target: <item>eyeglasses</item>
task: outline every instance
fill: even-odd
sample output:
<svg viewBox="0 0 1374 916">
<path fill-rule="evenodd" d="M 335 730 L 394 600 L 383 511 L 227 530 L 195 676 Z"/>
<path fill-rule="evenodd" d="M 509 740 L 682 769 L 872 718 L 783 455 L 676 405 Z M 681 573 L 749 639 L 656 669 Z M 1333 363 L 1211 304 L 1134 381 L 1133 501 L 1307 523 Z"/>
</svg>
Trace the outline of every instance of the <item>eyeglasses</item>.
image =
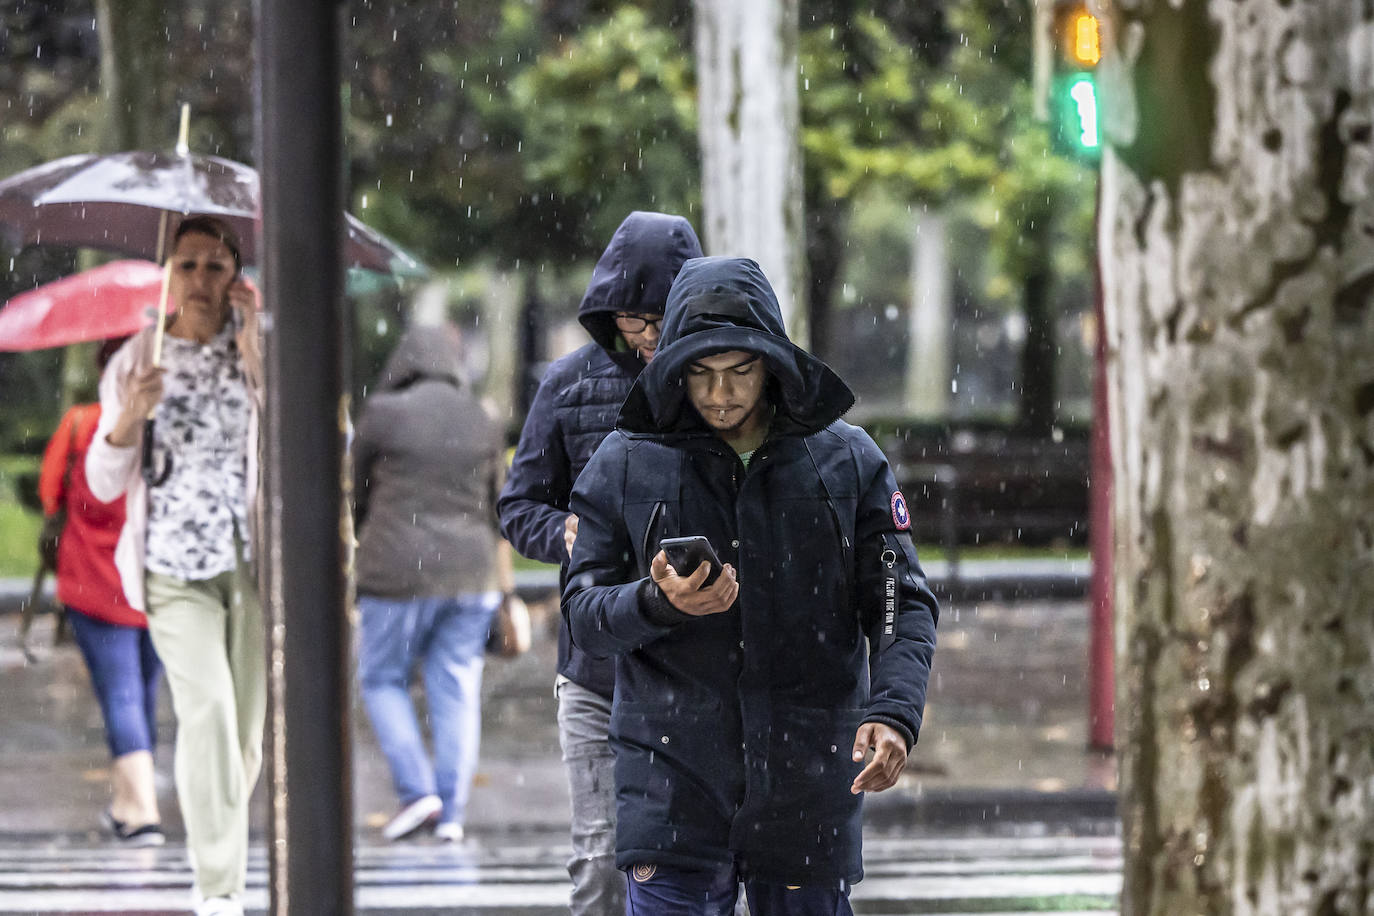
<svg viewBox="0 0 1374 916">
<path fill-rule="evenodd" d="M 614 316 L 619 323 L 621 330 L 631 333 L 641 333 L 650 325 L 654 325 L 657 331 L 663 319 L 662 315 L 655 317 L 649 317 L 637 314 L 617 312 Z"/>
</svg>

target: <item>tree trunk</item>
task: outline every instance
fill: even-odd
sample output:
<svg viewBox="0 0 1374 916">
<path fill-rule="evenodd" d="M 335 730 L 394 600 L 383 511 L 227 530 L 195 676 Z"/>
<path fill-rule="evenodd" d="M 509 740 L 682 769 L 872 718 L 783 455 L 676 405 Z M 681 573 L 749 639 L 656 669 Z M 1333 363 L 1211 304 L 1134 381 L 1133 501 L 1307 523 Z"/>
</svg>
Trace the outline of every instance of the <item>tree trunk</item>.
<svg viewBox="0 0 1374 916">
<path fill-rule="evenodd" d="M 515 388 L 523 367 L 523 360 L 518 357 L 521 338 L 521 323 L 519 275 L 511 272 L 498 272 L 493 269 L 485 271 L 485 293 L 482 298 L 482 320 L 485 328 L 490 361 L 483 395 L 494 404 L 497 415 L 509 434 L 512 430 L 518 436 L 525 414 L 517 411 L 519 397 Z"/>
<path fill-rule="evenodd" d="M 807 344 L 802 174 L 799 140 L 798 0 L 696 0 L 695 44 L 699 89 L 699 133 L 703 164 L 704 242 L 709 254 L 749 257 L 759 262 L 778 295 L 790 336 L 803 347 Z"/>
<path fill-rule="evenodd" d="M 1126 857 L 1122 914 L 1357 914 L 1374 908 L 1374 402 L 1374 250 L 1368 227 L 1374 224 L 1374 21 L 1350 0 L 1227 2 L 1137 0 L 1118 4 L 1112 25 L 1118 56 L 1103 63 L 1109 149 L 1103 162 L 1100 244 L 1110 358 L 1112 452 L 1115 475 L 1118 726 Z"/>
<path fill-rule="evenodd" d="M 806 272 L 809 276 L 806 325 L 810 332 L 810 351 L 823 360 L 829 360 L 833 355 L 830 330 L 834 314 L 835 289 L 844 263 L 844 242 L 849 222 L 849 206 L 831 202 L 822 207 L 812 207 L 806 204 Z"/>
<path fill-rule="evenodd" d="M 166 89 L 169 52 L 163 0 L 96 0 L 101 66 L 100 74 L 102 93 L 107 102 L 108 128 L 105 144 L 108 151 L 170 148 L 174 139 L 178 113 L 171 110 L 170 97 Z"/>
<path fill-rule="evenodd" d="M 932 210 L 923 213 L 914 220 L 908 352 L 905 379 L 906 412 L 912 416 L 929 420 L 943 420 L 949 418 L 951 397 L 951 356 L 950 337 L 953 325 L 953 302 L 948 251 L 948 219 L 942 212 Z"/>
<path fill-rule="evenodd" d="M 520 309 L 520 323 L 518 331 L 518 348 L 516 405 L 522 422 L 527 415 L 536 394 L 543 374 L 545 345 L 547 333 L 544 304 L 539 289 L 537 268 L 532 266 L 525 271 L 523 299 Z"/>
<path fill-rule="evenodd" d="M 1056 419 L 1057 361 L 1056 323 L 1050 305 L 1051 267 L 1047 251 L 1044 261 L 1033 265 L 1023 280 L 1023 310 L 1025 319 L 1026 335 L 1021 355 L 1020 380 L 1019 428 L 1028 435 L 1044 437 L 1050 435 Z"/>
</svg>

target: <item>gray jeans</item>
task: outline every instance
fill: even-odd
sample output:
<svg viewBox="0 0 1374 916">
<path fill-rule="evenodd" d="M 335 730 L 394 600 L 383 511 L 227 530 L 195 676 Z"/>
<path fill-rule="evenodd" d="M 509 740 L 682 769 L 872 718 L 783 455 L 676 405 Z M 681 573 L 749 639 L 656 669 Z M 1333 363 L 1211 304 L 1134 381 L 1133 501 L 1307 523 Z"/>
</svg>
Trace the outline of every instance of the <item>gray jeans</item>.
<svg viewBox="0 0 1374 916">
<path fill-rule="evenodd" d="M 622 916 L 625 911 L 625 877 L 615 866 L 615 824 L 614 758 L 608 742 L 611 702 L 593 691 L 560 677 L 555 688 L 558 704 L 558 722 L 562 756 L 568 776 L 572 809 L 571 836 L 573 853 L 567 867 L 573 884 L 569 907 L 573 916 Z"/>
</svg>

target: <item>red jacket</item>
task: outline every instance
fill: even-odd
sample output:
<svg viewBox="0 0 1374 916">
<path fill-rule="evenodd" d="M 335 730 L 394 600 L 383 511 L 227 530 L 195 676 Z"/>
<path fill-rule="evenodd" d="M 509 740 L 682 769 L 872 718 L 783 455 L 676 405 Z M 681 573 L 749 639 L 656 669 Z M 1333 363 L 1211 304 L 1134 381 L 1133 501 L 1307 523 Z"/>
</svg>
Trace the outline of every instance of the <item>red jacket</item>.
<svg viewBox="0 0 1374 916">
<path fill-rule="evenodd" d="M 97 403 L 73 406 L 64 416 L 45 450 L 38 489 L 46 515 L 53 515 L 64 502 L 68 513 L 58 552 L 57 597 L 61 604 L 104 622 L 146 628 L 145 614 L 127 604 L 114 562 L 114 549 L 125 521 L 125 502 L 122 496 L 110 503 L 103 503 L 89 491 L 84 468 L 85 454 L 95 435 L 101 409 Z"/>
</svg>

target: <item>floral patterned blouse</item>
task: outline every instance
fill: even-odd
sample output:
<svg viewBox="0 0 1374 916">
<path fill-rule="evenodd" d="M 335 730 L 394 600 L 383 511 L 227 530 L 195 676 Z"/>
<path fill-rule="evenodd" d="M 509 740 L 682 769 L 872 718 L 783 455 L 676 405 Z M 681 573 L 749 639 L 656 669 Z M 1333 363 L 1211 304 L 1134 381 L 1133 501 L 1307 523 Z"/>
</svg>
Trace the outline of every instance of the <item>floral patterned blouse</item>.
<svg viewBox="0 0 1374 916">
<path fill-rule="evenodd" d="M 163 396 L 154 415 L 154 442 L 145 563 L 148 571 L 188 581 L 206 580 L 236 568 L 236 538 L 248 553 L 247 482 L 246 436 L 250 417 L 250 394 L 240 365 L 231 322 L 223 330 L 206 345 L 168 335 L 163 341 Z"/>
</svg>

